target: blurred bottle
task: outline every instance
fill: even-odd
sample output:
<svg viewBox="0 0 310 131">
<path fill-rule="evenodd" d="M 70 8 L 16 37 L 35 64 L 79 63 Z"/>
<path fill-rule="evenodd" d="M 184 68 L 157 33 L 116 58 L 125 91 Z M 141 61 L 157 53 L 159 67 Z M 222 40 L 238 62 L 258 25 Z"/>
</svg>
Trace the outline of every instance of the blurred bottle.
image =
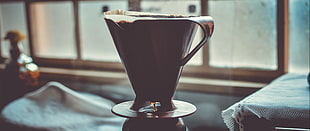
<svg viewBox="0 0 310 131">
<path fill-rule="evenodd" d="M 10 102 L 22 96 L 26 93 L 38 88 L 38 78 L 40 73 L 37 65 L 33 63 L 33 62 L 32 58 L 23 53 L 23 50 L 21 41 L 25 39 L 25 35 L 18 31 L 9 31 L 6 35 L 5 40 L 8 40 L 10 44 L 10 56 L 8 60 L 5 64 L 5 68 L 2 72 L 1 70 L 0 79 L 0 110 L 6 105 Z"/>
</svg>

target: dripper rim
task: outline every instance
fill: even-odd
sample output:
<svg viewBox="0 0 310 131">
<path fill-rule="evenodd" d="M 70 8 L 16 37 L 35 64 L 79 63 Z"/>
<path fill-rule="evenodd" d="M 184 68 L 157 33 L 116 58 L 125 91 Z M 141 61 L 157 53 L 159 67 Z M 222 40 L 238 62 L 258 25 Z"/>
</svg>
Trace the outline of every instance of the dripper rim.
<svg viewBox="0 0 310 131">
<path fill-rule="evenodd" d="M 192 17 L 201 17 L 199 16 L 179 15 L 171 14 L 153 13 L 146 12 L 128 11 L 121 10 L 119 9 L 120 10 L 115 10 L 104 12 L 104 17 L 107 19 L 109 19 L 115 22 L 122 22 L 120 21 L 127 22 L 133 22 L 139 20 L 170 20 L 174 19 L 176 20 L 180 20 L 184 19 L 185 20 Z"/>
</svg>

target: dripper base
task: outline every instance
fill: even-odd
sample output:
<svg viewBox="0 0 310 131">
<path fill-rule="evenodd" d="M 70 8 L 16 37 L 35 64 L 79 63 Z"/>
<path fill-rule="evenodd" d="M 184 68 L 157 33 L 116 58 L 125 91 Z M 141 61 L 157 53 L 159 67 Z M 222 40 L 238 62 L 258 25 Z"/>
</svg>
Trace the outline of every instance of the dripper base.
<svg viewBox="0 0 310 131">
<path fill-rule="evenodd" d="M 119 116 L 129 118 L 149 118 L 153 119 L 164 118 L 178 118 L 187 116 L 192 114 L 196 111 L 196 107 L 194 105 L 187 102 L 182 101 L 178 100 L 172 100 L 173 104 L 175 105 L 175 109 L 170 111 L 162 112 L 141 112 L 133 110 L 131 108 L 134 101 L 129 101 L 123 102 L 114 106 L 112 109 L 112 113 Z"/>
</svg>

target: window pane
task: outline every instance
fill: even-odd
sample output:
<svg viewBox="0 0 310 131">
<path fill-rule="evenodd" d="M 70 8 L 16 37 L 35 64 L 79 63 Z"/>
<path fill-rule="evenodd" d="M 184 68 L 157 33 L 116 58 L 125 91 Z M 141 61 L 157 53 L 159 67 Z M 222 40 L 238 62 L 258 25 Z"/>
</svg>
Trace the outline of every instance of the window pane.
<svg viewBox="0 0 310 131">
<path fill-rule="evenodd" d="M 18 30 L 25 34 L 28 34 L 27 29 L 25 16 L 25 12 L 24 4 L 20 2 L 14 3 L 16 2 L 12 3 L 1 3 L 0 6 L 0 18 L 1 40 L 2 45 L 1 46 L 1 50 L 2 56 L 7 57 L 9 56 L 9 50 L 10 46 L 8 41 L 4 41 L 3 39 L 8 31 L 11 30 Z M 28 40 L 29 39 L 27 39 L 23 41 L 24 52 L 29 55 Z"/>
<path fill-rule="evenodd" d="M 79 3 L 80 13 L 79 11 L 80 19 L 81 40 L 82 48 L 82 59 L 87 60 L 100 60 L 107 61 L 116 62 L 120 61 L 112 40 L 110 33 L 106 24 L 103 18 L 102 11 L 105 10 L 113 10 L 120 9 L 127 10 L 128 5 L 128 1 L 87 1 L 89 2 L 84 1 Z"/>
<path fill-rule="evenodd" d="M 34 33 L 33 38 L 34 41 L 35 55 L 39 57 L 54 58 L 71 58 L 73 59 L 77 57 L 76 50 L 74 32 L 74 22 L 73 7 L 71 2 L 38 2 L 40 3 L 35 3 L 31 5 L 32 25 Z"/>
<path fill-rule="evenodd" d="M 276 0 L 246 0 L 238 1 L 234 0 L 228 1 L 209 0 L 209 14 L 215 18 L 215 31 L 210 43 L 210 65 L 216 67 L 246 68 L 265 69 L 273 70 L 277 69 L 277 50 L 276 7 Z"/>
<path fill-rule="evenodd" d="M 142 1 L 141 4 L 142 11 L 147 12 L 163 13 L 167 14 L 171 14 L 190 15 L 198 16 L 201 14 L 200 1 L 201 0 L 191 0 L 171 1 L 153 1 L 149 0 L 151 1 Z M 189 62 L 188 65 L 202 65 L 202 50 L 201 48 Z M 196 35 L 196 36 L 192 44 L 194 45 L 190 46 L 193 48 L 201 41 L 202 37 L 202 32 L 199 28 L 196 34 Z"/>
<path fill-rule="evenodd" d="M 305 73 L 309 72 L 309 64 L 310 56 L 309 52 L 310 46 L 309 47 L 310 41 L 309 35 L 310 37 L 309 31 L 310 27 L 308 26 L 310 25 L 309 18 L 310 14 L 309 13 L 309 8 L 310 4 L 308 0 L 290 0 L 289 3 L 289 24 L 290 22 L 289 31 L 290 31 L 289 35 L 289 72 L 301 73 Z"/>
</svg>

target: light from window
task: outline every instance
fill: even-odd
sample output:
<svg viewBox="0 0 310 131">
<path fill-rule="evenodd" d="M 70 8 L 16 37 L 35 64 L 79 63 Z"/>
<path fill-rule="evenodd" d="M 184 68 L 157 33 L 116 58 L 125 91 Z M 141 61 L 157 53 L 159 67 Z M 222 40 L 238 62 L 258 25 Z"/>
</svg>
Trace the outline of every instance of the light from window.
<svg viewBox="0 0 310 131">
<path fill-rule="evenodd" d="M 310 14 L 309 13 L 309 8 L 310 4 L 308 0 L 290 0 L 289 3 L 289 24 L 290 22 L 289 31 L 290 31 L 289 36 L 289 72 L 300 73 L 305 73 L 309 72 L 310 64 L 309 65 L 310 56 L 309 52 L 310 48 L 309 44 L 310 44 L 309 36 L 310 36 L 309 32 L 310 26 L 309 28 L 310 23 L 309 18 Z"/>
<path fill-rule="evenodd" d="M 128 1 L 83 1 L 79 3 L 79 17 L 80 25 L 82 58 L 84 60 L 108 61 L 111 62 L 119 62 L 120 60 L 115 48 L 114 44 L 107 26 L 104 20 L 103 11 L 120 9 L 127 10 L 128 5 Z"/>
<path fill-rule="evenodd" d="M 209 0 L 209 13 L 215 20 L 215 30 L 210 43 L 210 65 L 216 67 L 241 68 L 248 68 L 273 70 L 277 70 L 277 45 L 276 4 L 276 0 L 246 0 L 238 1 L 234 0 L 228 1 Z"/>
<path fill-rule="evenodd" d="M 27 30 L 25 13 L 24 10 L 25 10 L 24 5 L 22 2 L 15 2 L 13 3 L 1 3 L 0 6 L 0 21 L 1 37 L 0 39 L 2 44 L 1 47 L 1 55 L 5 57 L 9 57 L 9 50 L 10 46 L 8 41 L 4 41 L 3 39 L 8 31 L 11 30 L 18 30 L 26 34 L 28 33 Z M 29 56 L 28 39 L 27 39 L 22 42 L 24 49 L 24 53 L 28 54 Z"/>
<path fill-rule="evenodd" d="M 34 35 L 33 37 L 35 49 L 35 54 L 37 57 L 54 58 L 68 58 L 73 59 L 77 58 L 74 31 L 75 33 L 74 24 L 74 19 L 73 6 L 71 2 L 40 2 L 38 3 L 33 3 L 31 7 L 32 24 Z"/>
</svg>

